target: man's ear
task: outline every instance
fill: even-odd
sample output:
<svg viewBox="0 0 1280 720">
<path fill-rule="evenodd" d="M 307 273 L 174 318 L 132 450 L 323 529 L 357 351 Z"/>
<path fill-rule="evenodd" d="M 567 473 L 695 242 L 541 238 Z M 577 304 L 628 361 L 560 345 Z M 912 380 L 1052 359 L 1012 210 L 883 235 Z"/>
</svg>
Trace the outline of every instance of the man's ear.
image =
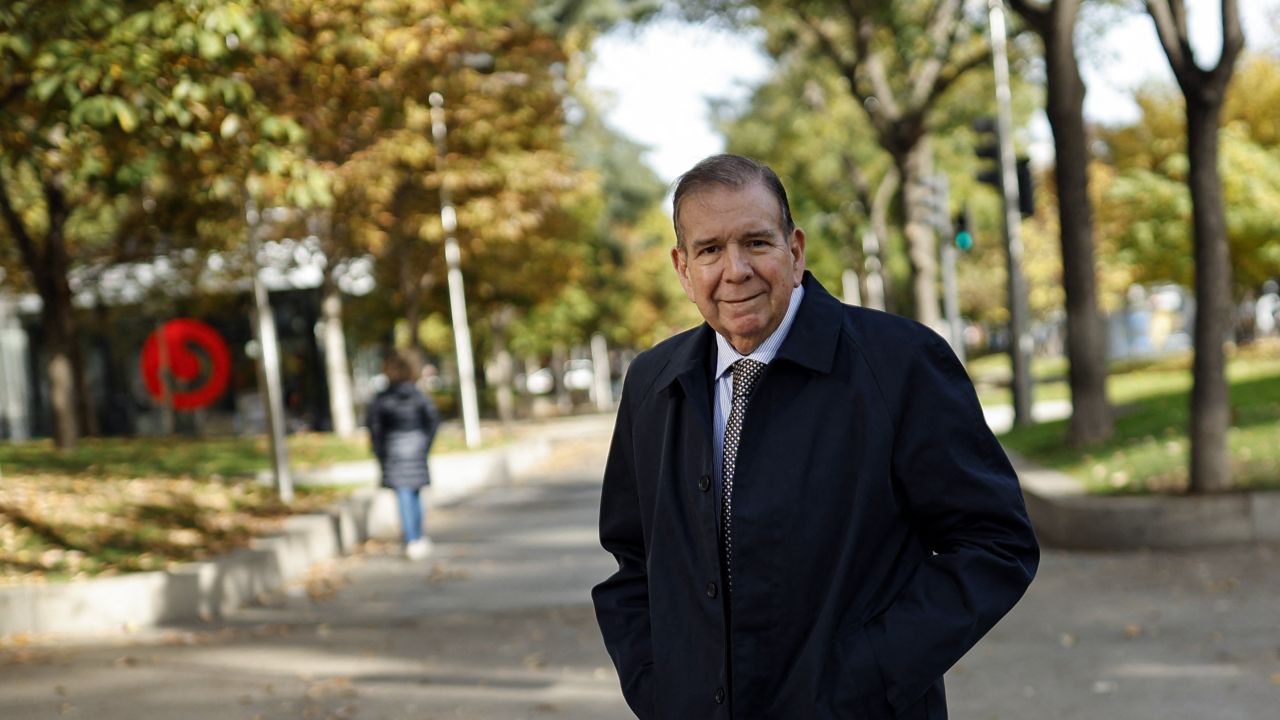
<svg viewBox="0 0 1280 720">
<path fill-rule="evenodd" d="M 671 254 L 672 264 L 686 295 L 690 301 L 695 301 L 690 281 L 688 275 L 687 257 L 680 247 L 672 247 Z"/>
<path fill-rule="evenodd" d="M 793 286 L 798 287 L 802 282 L 805 269 L 805 245 L 806 239 L 803 230 L 797 227 L 793 231 L 789 249 L 793 256 Z"/>
</svg>

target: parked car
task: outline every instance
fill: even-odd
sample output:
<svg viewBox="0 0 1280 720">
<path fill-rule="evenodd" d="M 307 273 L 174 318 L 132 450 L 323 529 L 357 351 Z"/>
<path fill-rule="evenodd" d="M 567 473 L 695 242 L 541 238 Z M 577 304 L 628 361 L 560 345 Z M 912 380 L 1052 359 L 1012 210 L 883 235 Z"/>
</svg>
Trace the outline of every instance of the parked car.
<svg viewBox="0 0 1280 720">
<path fill-rule="evenodd" d="M 592 361 L 588 359 L 576 359 L 566 364 L 564 375 L 564 385 L 567 389 L 583 391 L 590 389 L 594 381 L 594 367 Z"/>
</svg>

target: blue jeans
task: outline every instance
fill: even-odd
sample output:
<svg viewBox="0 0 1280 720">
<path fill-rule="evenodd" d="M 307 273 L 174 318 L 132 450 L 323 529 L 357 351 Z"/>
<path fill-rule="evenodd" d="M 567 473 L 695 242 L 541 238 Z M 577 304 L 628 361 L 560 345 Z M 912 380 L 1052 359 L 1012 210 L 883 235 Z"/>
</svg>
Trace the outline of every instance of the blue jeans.
<svg viewBox="0 0 1280 720">
<path fill-rule="evenodd" d="M 423 538 L 423 528 L 424 516 L 419 489 L 415 488 L 396 488 L 401 524 L 403 540 L 407 543 Z"/>
</svg>

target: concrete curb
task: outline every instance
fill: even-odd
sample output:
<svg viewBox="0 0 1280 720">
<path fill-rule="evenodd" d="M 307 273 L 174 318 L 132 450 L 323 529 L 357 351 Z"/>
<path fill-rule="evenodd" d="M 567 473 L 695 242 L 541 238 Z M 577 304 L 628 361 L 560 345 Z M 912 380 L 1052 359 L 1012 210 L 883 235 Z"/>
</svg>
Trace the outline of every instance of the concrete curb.
<svg viewBox="0 0 1280 720">
<path fill-rule="evenodd" d="M 1247 492 L 1210 496 L 1103 496 L 1087 494 L 1080 482 L 1062 473 L 1040 467 L 1014 454 L 1008 453 L 1020 477 L 1028 510 L 1038 539 L 1045 545 L 1066 549 L 1102 550 L 1181 549 L 1221 545 L 1280 542 L 1280 491 Z"/>
<path fill-rule="evenodd" d="M 375 462 L 341 464 L 296 475 L 297 484 L 350 484 L 368 481 L 369 487 L 359 489 L 324 513 L 288 517 L 277 535 L 253 540 L 249 546 L 215 560 L 187 564 L 167 571 L 148 572 L 83 581 L 0 587 L 0 638 L 16 634 L 78 635 L 214 618 L 255 601 L 258 596 L 304 574 L 314 563 L 350 553 L 367 538 L 399 538 L 398 516 L 394 492 L 377 487 L 378 471 Z M 482 489 L 511 482 L 514 469 L 532 462 L 549 452 L 550 443 L 533 441 L 490 450 L 434 456 L 430 459 L 433 479 L 431 505 L 453 505 Z"/>
</svg>

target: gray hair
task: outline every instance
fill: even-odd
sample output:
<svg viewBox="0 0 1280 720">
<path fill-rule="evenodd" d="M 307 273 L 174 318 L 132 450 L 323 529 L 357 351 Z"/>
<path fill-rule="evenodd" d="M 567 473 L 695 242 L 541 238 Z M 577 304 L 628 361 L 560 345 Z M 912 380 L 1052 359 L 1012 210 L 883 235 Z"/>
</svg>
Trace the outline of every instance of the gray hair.
<svg viewBox="0 0 1280 720">
<path fill-rule="evenodd" d="M 767 165 L 748 157 L 730 154 L 719 154 L 703 159 L 677 179 L 673 197 L 673 220 L 677 237 L 677 247 L 683 248 L 683 239 L 679 219 L 682 201 L 689 195 L 713 185 L 739 190 L 755 182 L 761 183 L 777 199 L 781 214 L 781 227 L 789 244 L 795 225 L 785 190 L 779 176 Z"/>
</svg>

